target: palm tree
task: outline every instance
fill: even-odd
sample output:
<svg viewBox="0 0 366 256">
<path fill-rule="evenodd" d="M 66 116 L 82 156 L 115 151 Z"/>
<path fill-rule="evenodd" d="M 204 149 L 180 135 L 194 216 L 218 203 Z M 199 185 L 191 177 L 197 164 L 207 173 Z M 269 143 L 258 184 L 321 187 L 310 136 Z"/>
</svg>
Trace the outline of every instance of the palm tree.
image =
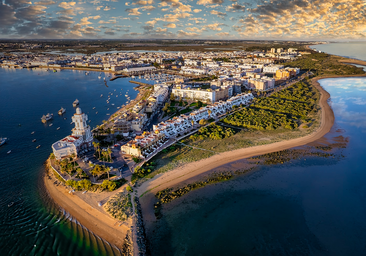
<svg viewBox="0 0 366 256">
<path fill-rule="evenodd" d="M 112 151 L 108 146 L 107 152 L 109 156 L 110 162 L 112 162 L 112 160 L 111 155 Z"/>
<path fill-rule="evenodd" d="M 77 154 L 73 153 L 71 155 L 74 165 L 75 168 L 75 166 L 76 160 L 75 162 L 76 155 Z"/>
<path fill-rule="evenodd" d="M 108 181 L 110 179 L 109 172 L 110 174 L 111 168 L 110 167 L 106 167 L 105 169 L 105 173 L 106 171 L 108 175 Z"/>
</svg>

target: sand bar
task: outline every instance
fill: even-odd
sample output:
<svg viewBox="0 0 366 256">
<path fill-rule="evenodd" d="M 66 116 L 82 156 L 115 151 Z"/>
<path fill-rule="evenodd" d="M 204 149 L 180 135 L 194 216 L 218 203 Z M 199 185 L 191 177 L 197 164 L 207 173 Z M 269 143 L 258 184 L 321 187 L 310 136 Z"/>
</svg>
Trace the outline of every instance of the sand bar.
<svg viewBox="0 0 366 256">
<path fill-rule="evenodd" d="M 103 212 L 103 209 L 98 209 L 97 203 L 93 204 L 90 202 L 83 201 L 78 195 L 69 194 L 67 189 L 63 186 L 57 186 L 53 184 L 54 179 L 50 179 L 45 174 L 44 179 L 45 186 L 54 202 L 73 216 L 82 225 L 94 233 L 110 243 L 115 245 L 119 248 L 121 248 L 125 237 L 129 228 L 125 225 L 119 226 L 118 220 L 114 219 L 107 214 Z"/>
</svg>

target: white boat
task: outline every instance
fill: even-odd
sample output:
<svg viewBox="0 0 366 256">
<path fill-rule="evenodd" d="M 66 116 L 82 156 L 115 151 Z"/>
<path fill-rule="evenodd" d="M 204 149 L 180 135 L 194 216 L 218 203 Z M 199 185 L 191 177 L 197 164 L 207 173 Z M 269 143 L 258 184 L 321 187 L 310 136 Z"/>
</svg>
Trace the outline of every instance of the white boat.
<svg viewBox="0 0 366 256">
<path fill-rule="evenodd" d="M 36 131 L 32 131 L 31 134 L 34 134 L 35 132 Z"/>
<path fill-rule="evenodd" d="M 43 115 L 41 119 L 42 122 L 45 123 L 53 118 L 53 114 L 48 113 L 47 115 Z"/>
<path fill-rule="evenodd" d="M 93 107 L 94 110 L 96 107 Z"/>
<path fill-rule="evenodd" d="M 116 104 L 113 103 L 110 105 L 114 106 Z"/>
<path fill-rule="evenodd" d="M 100 97 L 103 97 L 103 94 L 101 94 Z"/>
<path fill-rule="evenodd" d="M 35 148 L 37 149 L 41 147 L 41 145 L 39 145 Z"/>
<path fill-rule="evenodd" d="M 79 105 L 79 101 L 77 98 L 73 103 L 73 107 L 75 107 Z"/>
<path fill-rule="evenodd" d="M 61 115 L 65 113 L 66 112 L 66 108 L 65 110 L 62 106 L 61 108 L 58 112 L 59 115 Z"/>
<path fill-rule="evenodd" d="M 99 74 L 98 79 L 101 79 L 101 76 Z"/>
<path fill-rule="evenodd" d="M 11 153 L 11 150 L 10 150 L 6 153 L 9 154 Z"/>
<path fill-rule="evenodd" d="M 51 127 L 53 124 L 52 122 L 49 126 Z"/>
<path fill-rule="evenodd" d="M 7 139 L 8 138 L 0 138 L 0 146 L 6 143 Z"/>
<path fill-rule="evenodd" d="M 33 139 L 32 142 L 36 142 L 36 139 Z"/>
<path fill-rule="evenodd" d="M 59 130 L 61 128 L 59 127 L 56 129 Z"/>
</svg>

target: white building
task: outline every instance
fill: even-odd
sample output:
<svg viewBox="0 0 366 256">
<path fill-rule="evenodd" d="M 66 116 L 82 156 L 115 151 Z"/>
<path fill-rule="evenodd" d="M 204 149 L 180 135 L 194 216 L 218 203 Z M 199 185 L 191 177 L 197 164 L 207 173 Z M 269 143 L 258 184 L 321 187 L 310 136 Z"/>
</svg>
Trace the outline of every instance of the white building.
<svg viewBox="0 0 366 256">
<path fill-rule="evenodd" d="M 263 73 L 266 73 L 275 74 L 277 70 L 283 69 L 285 67 L 282 65 L 271 65 L 263 67 Z"/>
<path fill-rule="evenodd" d="M 219 116 L 224 115 L 227 111 L 231 110 L 233 106 L 239 106 L 242 104 L 247 104 L 253 99 L 253 95 L 251 93 L 247 94 L 240 94 L 231 98 L 226 101 L 219 101 L 212 105 L 200 108 L 199 110 L 193 112 L 188 115 L 181 115 L 172 119 L 158 124 L 153 126 L 154 133 L 164 133 L 167 138 L 175 137 L 183 134 L 193 127 L 193 125 L 198 123 L 202 119 L 206 119 L 215 118 Z"/>
<path fill-rule="evenodd" d="M 90 127 L 87 123 L 88 118 L 86 114 L 82 112 L 80 108 L 77 108 L 75 113 L 72 119 L 76 127 L 72 129 L 72 135 L 68 136 L 63 139 L 56 142 L 52 145 L 53 152 L 57 160 L 61 160 L 62 158 L 71 156 L 74 154 L 76 157 L 82 151 L 90 149 L 92 145 L 93 138 L 91 132 Z"/>
</svg>

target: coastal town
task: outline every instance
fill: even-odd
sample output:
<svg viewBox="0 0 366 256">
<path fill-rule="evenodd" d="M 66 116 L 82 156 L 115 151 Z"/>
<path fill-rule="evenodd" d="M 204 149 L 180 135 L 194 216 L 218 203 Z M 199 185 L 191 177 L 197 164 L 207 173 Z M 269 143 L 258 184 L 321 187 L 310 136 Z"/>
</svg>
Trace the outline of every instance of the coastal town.
<svg viewBox="0 0 366 256">
<path fill-rule="evenodd" d="M 139 189 L 145 177 L 156 168 L 161 154 L 165 155 L 176 148 L 185 147 L 202 152 L 202 156 L 196 159 L 203 159 L 217 152 L 212 150 L 217 146 L 203 147 L 198 144 L 186 142 L 202 141 L 208 138 L 220 141 L 234 136 L 239 131 L 244 134 L 253 130 L 268 131 L 280 129 L 284 134 L 294 129 L 302 136 L 316 130 L 319 125 L 317 107 L 315 103 L 318 99 L 316 90 L 309 86 L 308 78 L 314 73 L 289 64 L 313 52 L 289 48 L 272 48 L 267 51 L 193 52 L 123 52 L 107 54 L 81 55 L 71 55 L 34 53 L 30 54 L 17 53 L 0 56 L 0 66 L 5 69 L 31 69 L 49 72 L 61 72 L 65 69 L 76 69 L 88 76 L 92 72 L 97 72 L 99 80 L 105 72 L 104 81 L 105 85 L 117 79 L 126 79 L 136 86 L 137 95 L 133 100 L 128 91 L 119 93 L 115 90 L 100 96 L 112 108 L 111 96 L 125 97 L 123 104 L 102 123 L 92 129 L 88 115 L 78 99 L 70 103 L 73 107 L 72 125 L 71 134 L 54 142 L 51 147 L 52 153 L 47 163 L 50 171 L 48 177 L 53 183 L 47 185 L 49 190 L 56 190 L 55 199 L 63 193 L 80 198 L 79 203 L 94 207 L 113 218 L 126 236 L 124 243 L 132 245 L 126 250 L 132 255 L 144 255 L 146 248 L 144 225 L 139 198 L 144 190 L 144 185 Z M 40 119 L 47 127 L 52 125 L 53 114 L 48 113 Z M 156 217 L 160 216 L 160 206 L 165 201 L 160 201 L 154 205 Z M 61 118 L 66 111 L 62 106 L 58 113 Z M 273 101 L 282 98 L 281 105 Z M 300 102 L 288 100 L 301 98 Z M 232 143 L 230 147 L 242 146 Z M 276 110 L 270 104 L 277 104 Z M 60 186 L 66 189 L 56 188 L 51 186 Z M 224 175 L 217 179 L 227 179 Z M 111 228 L 109 223 L 104 229 Z M 227 148 L 223 152 L 230 153 Z M 114 242 L 121 245 L 119 240 Z"/>
<path fill-rule="evenodd" d="M 71 135 L 59 140 L 52 145 L 53 154 L 56 161 L 60 162 L 64 159 L 73 158 L 78 159 L 78 166 L 84 166 L 84 177 L 90 176 L 96 162 L 102 163 L 95 158 L 97 151 L 111 151 L 109 160 L 120 159 L 117 164 L 108 164 L 115 180 L 121 179 L 133 173 L 134 169 L 150 159 L 165 148 L 195 132 L 201 127 L 218 121 L 238 107 L 247 106 L 260 92 L 268 93 L 279 87 L 287 84 L 301 75 L 300 69 L 287 67 L 282 63 L 288 60 L 293 60 L 305 53 L 294 49 L 273 48 L 266 52 L 247 52 L 243 51 L 225 52 L 148 52 L 144 53 L 128 52 L 87 56 L 83 55 L 19 54 L 1 56 L 0 65 L 4 68 L 41 68 L 55 71 L 65 68 L 85 69 L 85 75 L 94 70 L 100 72 L 113 72 L 112 80 L 122 77 L 130 77 L 132 83 L 137 78 L 147 83 L 137 82 L 140 93 L 136 99 L 132 101 L 126 91 L 127 102 L 105 122 L 92 130 L 88 124 L 88 116 L 78 107 L 79 101 L 75 99 L 76 112 L 72 120 L 75 125 Z M 63 179 L 80 180 L 82 176 L 60 173 L 60 166 L 55 167 Z M 44 123 L 53 118 L 49 113 L 41 119 Z M 108 95 L 107 104 L 112 96 Z M 108 145 L 101 148 L 99 144 Z M 122 175 L 123 168 L 127 173 Z M 61 112 L 65 111 L 62 107 Z"/>
</svg>

